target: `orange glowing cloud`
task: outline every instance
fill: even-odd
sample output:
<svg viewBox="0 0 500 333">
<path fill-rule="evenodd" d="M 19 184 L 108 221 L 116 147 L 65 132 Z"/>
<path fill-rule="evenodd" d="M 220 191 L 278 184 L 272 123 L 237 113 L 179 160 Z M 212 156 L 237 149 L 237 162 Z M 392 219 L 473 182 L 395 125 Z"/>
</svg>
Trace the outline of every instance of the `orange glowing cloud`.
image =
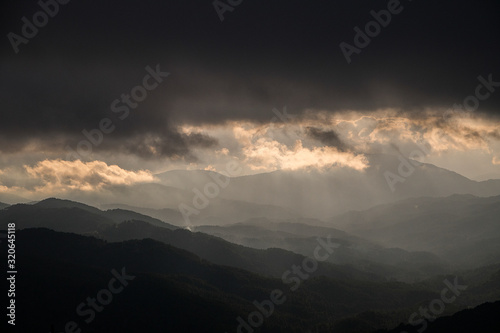
<svg viewBox="0 0 500 333">
<path fill-rule="evenodd" d="M 331 166 L 348 167 L 360 171 L 368 167 L 368 160 L 362 155 L 356 155 L 351 153 L 339 152 L 336 148 L 330 147 L 321 147 L 305 148 L 300 140 L 296 141 L 294 146 L 290 148 L 283 144 L 281 144 L 276 141 L 267 141 L 263 139 L 257 141 L 254 145 L 248 146 L 243 149 L 245 157 L 245 162 L 252 170 L 295 170 L 307 168 L 313 168 L 320 169 Z"/>
<path fill-rule="evenodd" d="M 154 181 L 154 177 L 151 172 L 142 170 L 136 171 L 125 170 L 116 165 L 109 165 L 101 161 L 83 162 L 79 160 L 74 161 L 54 160 L 45 160 L 37 163 L 34 167 L 25 166 L 26 171 L 30 177 L 41 181 L 41 185 L 37 186 L 36 190 L 41 192 L 50 191 L 59 191 L 72 190 L 91 191 L 99 189 L 106 185 L 131 185 L 137 183 Z"/>
</svg>

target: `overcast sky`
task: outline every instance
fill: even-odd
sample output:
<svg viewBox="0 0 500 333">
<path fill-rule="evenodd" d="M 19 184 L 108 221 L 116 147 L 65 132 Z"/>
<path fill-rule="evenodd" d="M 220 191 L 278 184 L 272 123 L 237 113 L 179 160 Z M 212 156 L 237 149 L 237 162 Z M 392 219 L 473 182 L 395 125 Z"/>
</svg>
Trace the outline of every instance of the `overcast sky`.
<svg viewBox="0 0 500 333">
<path fill-rule="evenodd" d="M 76 169 L 79 158 L 89 171 L 97 165 L 114 166 L 144 182 L 145 174 L 174 169 L 221 169 L 228 160 L 236 160 L 243 164 L 246 173 L 336 164 L 362 170 L 364 153 L 410 154 L 419 140 L 431 146 L 426 161 L 477 179 L 500 178 L 500 84 L 486 82 L 500 82 L 498 2 L 493 0 L 467 1 L 353 1 L 233 0 L 230 10 L 216 9 L 212 0 L 72 1 L 59 6 L 58 12 L 41 24 L 36 35 L 28 28 L 23 29 L 24 21 L 44 20 L 38 1 L 9 1 L 2 4 L 3 39 L 1 59 L 0 164 L 0 186 L 5 189 L 39 183 L 48 164 L 56 169 L 63 164 Z M 390 6 L 390 22 L 369 32 L 373 37 L 362 46 L 355 42 L 356 26 L 364 31 L 367 23 L 374 20 L 373 11 L 389 22 L 381 12 Z M 101 123 L 108 132 L 94 136 L 96 144 L 81 143 L 87 139 L 82 132 L 98 129 Z M 148 94 L 139 102 L 121 100 L 132 92 Z M 463 104 L 468 97 L 469 110 L 444 113 L 455 104 Z M 358 48 L 347 57 L 340 47 L 342 42 Z"/>
</svg>

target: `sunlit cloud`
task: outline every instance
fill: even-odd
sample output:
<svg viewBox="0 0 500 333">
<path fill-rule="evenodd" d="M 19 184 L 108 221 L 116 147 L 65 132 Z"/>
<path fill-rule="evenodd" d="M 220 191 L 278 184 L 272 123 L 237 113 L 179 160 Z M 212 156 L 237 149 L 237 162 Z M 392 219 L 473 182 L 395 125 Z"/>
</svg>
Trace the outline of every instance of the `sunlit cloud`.
<svg viewBox="0 0 500 333">
<path fill-rule="evenodd" d="M 500 124 L 497 120 L 473 114 L 443 118 L 444 110 L 425 110 L 421 113 L 408 113 L 395 109 L 384 109 L 371 112 L 343 111 L 335 113 L 318 110 L 308 110 L 285 121 L 254 122 L 249 120 L 227 121 L 216 124 L 179 125 L 176 129 L 183 137 L 206 137 L 213 138 L 214 145 L 201 145 L 193 146 L 190 153 L 197 158 L 187 161 L 166 156 L 156 159 L 143 159 L 136 154 L 128 154 L 122 151 L 112 154 L 96 153 L 92 161 L 63 161 L 56 151 L 25 155 L 23 151 L 0 156 L 0 191 L 24 195 L 24 192 L 53 194 L 71 190 L 86 191 L 104 190 L 107 185 L 126 185 L 144 182 L 154 182 L 154 173 L 178 169 L 224 172 L 228 163 L 235 162 L 242 167 L 242 175 L 281 170 L 344 168 L 361 171 L 368 167 L 369 154 L 400 154 L 407 156 L 419 146 L 426 146 L 423 162 L 430 163 L 459 173 L 471 178 L 478 177 L 497 177 L 500 173 Z"/>
<path fill-rule="evenodd" d="M 246 173 L 264 172 L 276 170 L 295 170 L 303 168 L 321 168 L 332 165 L 360 170 L 366 167 L 365 154 L 401 154 L 408 156 L 417 147 L 426 147 L 425 151 L 426 163 L 437 163 L 450 153 L 462 155 L 465 161 L 469 152 L 480 153 L 491 161 L 491 172 L 495 172 L 498 159 L 499 124 L 478 114 L 472 114 L 460 117 L 444 118 L 445 109 L 425 110 L 418 114 L 394 109 L 384 109 L 371 112 L 343 111 L 335 113 L 318 110 L 307 110 L 301 115 L 286 122 L 276 122 L 260 123 L 249 121 L 228 121 L 222 124 L 198 125 L 187 125 L 180 127 L 179 132 L 188 134 L 199 132 L 211 137 L 217 138 L 220 144 L 217 150 L 196 150 L 196 155 L 199 159 L 198 168 L 208 168 L 219 171 L 223 161 L 234 159 L 243 164 Z M 470 172 L 472 167 L 465 163 L 456 167 L 460 169 Z"/>
<path fill-rule="evenodd" d="M 252 170 L 296 170 L 308 168 L 313 168 L 320 169 L 333 166 L 346 167 L 352 168 L 359 171 L 364 170 L 368 165 L 367 159 L 362 155 L 357 155 L 350 153 L 339 152 L 336 148 L 328 147 L 315 147 L 311 149 L 303 147 L 302 142 L 298 139 L 292 149 L 275 141 L 268 141 L 261 139 L 254 145 L 245 147 L 243 151 L 245 156 L 245 161 Z"/>
<path fill-rule="evenodd" d="M 499 124 L 483 118 L 470 115 L 466 117 L 456 117 L 445 120 L 443 114 L 445 110 L 423 111 L 418 117 L 414 114 L 406 113 L 397 110 L 389 109 L 366 113 L 351 112 L 335 114 L 328 116 L 323 115 L 318 123 L 325 128 L 334 128 L 338 136 L 358 152 L 370 153 L 385 146 L 384 152 L 396 146 L 401 148 L 407 143 L 423 143 L 428 144 L 431 150 L 435 153 L 452 150 L 465 151 L 475 149 L 489 151 L 491 142 L 499 140 L 498 131 Z M 303 122 L 310 124 L 318 117 L 311 117 Z"/>
<path fill-rule="evenodd" d="M 300 122 L 259 124 L 246 121 L 240 121 L 204 127 L 184 126 L 180 131 L 185 133 L 205 131 L 206 134 L 219 139 L 223 146 L 220 150 L 213 152 L 209 156 L 205 156 L 199 160 L 214 162 L 210 159 L 214 156 L 227 160 L 235 158 L 246 168 L 248 173 L 265 172 L 280 170 L 296 170 L 308 168 L 322 169 L 326 167 L 345 167 L 354 169 L 359 171 L 365 169 L 368 165 L 366 158 L 361 154 L 341 151 L 336 147 L 325 146 L 308 135 L 309 128 Z M 209 164 L 210 170 L 218 169 L 213 164 Z M 197 155 L 203 155 L 203 151 L 198 151 Z"/>
<path fill-rule="evenodd" d="M 109 165 L 101 161 L 83 162 L 79 160 L 74 161 L 54 160 L 45 160 L 37 163 L 35 166 L 25 166 L 26 172 L 30 178 L 38 180 L 41 184 L 35 187 L 35 190 L 40 192 L 57 191 L 57 192 L 69 190 L 91 191 L 98 190 L 107 185 L 130 185 L 138 183 L 154 181 L 154 176 L 148 171 L 143 170 L 135 171 L 125 170 L 116 165 Z"/>
</svg>

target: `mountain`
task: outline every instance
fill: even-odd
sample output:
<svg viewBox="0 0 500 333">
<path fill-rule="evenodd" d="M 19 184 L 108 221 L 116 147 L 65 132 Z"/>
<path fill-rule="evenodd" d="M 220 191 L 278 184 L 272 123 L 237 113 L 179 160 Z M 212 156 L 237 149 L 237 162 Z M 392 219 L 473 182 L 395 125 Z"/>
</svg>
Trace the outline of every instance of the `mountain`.
<svg viewBox="0 0 500 333">
<path fill-rule="evenodd" d="M 374 333 L 399 333 L 403 332 L 412 333 L 423 332 L 424 328 L 426 333 L 467 333 L 471 332 L 492 333 L 496 333 L 500 331 L 500 322 L 498 319 L 498 315 L 500 312 L 500 301 L 489 303 L 482 304 L 472 309 L 467 309 L 459 312 L 451 316 L 441 317 L 432 322 L 421 323 L 417 325 L 399 325 L 396 329 L 388 331 L 386 330 L 380 330 Z"/>
<path fill-rule="evenodd" d="M 311 219 L 301 219 L 282 221 L 271 220 L 264 218 L 260 218 L 225 226 L 202 226 L 194 227 L 192 231 L 199 231 L 222 238 L 230 242 L 255 248 L 264 249 L 276 247 L 305 255 L 312 253 L 317 243 L 317 237 L 329 236 L 337 243 L 342 245 L 327 260 L 333 263 L 350 265 L 362 270 L 382 275 L 388 278 L 403 281 L 414 281 L 425 278 L 432 274 L 445 273 L 447 264 L 431 252 L 410 252 L 397 248 L 385 248 L 374 243 L 352 235 L 335 228 L 308 224 L 299 222 L 305 222 L 319 224 L 324 222 Z"/>
<path fill-rule="evenodd" d="M 44 227 L 50 228 L 54 230 L 79 233 L 84 234 L 94 233 L 104 227 L 128 220 L 134 220 L 138 219 L 163 228 L 176 229 L 177 227 L 162 221 L 132 211 L 118 210 L 113 210 L 103 211 L 88 205 L 72 201 L 53 198 L 49 198 L 31 205 L 21 204 L 10 206 L 4 209 L 0 210 L 0 226 L 4 226 L 8 222 L 15 221 L 17 228 Z"/>
<path fill-rule="evenodd" d="M 134 212 L 110 210 L 106 212 L 87 205 L 66 200 L 52 199 L 45 200 L 33 205 L 15 205 L 0 211 L 0 227 L 6 229 L 7 223 L 16 222 L 16 230 L 37 227 L 44 227 L 57 231 L 70 232 L 85 235 L 90 235 L 111 241 L 120 241 L 151 238 L 162 242 L 191 252 L 205 259 L 217 264 L 240 268 L 263 275 L 279 277 L 294 263 L 304 261 L 304 256 L 280 249 L 258 250 L 230 243 L 222 239 L 202 233 L 193 233 L 187 230 L 178 229 L 168 224 Z M 378 281 L 385 280 L 384 277 L 371 273 L 363 272 L 347 265 L 335 265 L 328 263 L 319 263 L 317 273 L 331 277 L 347 280 L 354 278 L 366 280 Z M 313 255 L 314 247 L 308 255 Z M 156 225 L 150 222 L 156 220 Z M 143 218 L 138 221 L 134 218 Z"/>
<path fill-rule="evenodd" d="M 99 214 L 96 214 L 84 209 L 74 207 L 56 208 L 43 208 L 35 205 L 18 204 L 6 208 L 0 211 L 0 228 L 7 229 L 7 224 L 15 221 L 17 230 L 21 229 L 37 227 L 46 227 L 57 231 L 72 232 L 83 234 L 93 234 L 105 226 L 116 224 L 113 220 Z"/>
<path fill-rule="evenodd" d="M 78 208 L 109 219 L 115 223 L 118 223 L 129 220 L 140 220 L 159 227 L 171 229 L 176 229 L 177 227 L 164 221 L 142 214 L 130 210 L 120 209 L 111 209 L 104 211 L 91 206 L 76 202 L 52 198 L 50 198 L 39 202 L 33 206 L 35 207 L 46 208 Z"/>
<path fill-rule="evenodd" d="M 5 208 L 11 205 L 0 202 L 0 210 Z"/>
<path fill-rule="evenodd" d="M 113 227 L 101 230 L 98 235 L 104 239 L 115 242 L 136 239 L 145 239 L 150 238 L 188 251 L 216 264 L 240 268 L 263 275 L 279 277 L 294 263 L 303 261 L 305 256 L 277 248 L 272 248 L 264 250 L 254 249 L 231 243 L 219 238 L 202 233 L 179 229 L 172 231 L 155 227 L 139 221 L 128 221 Z M 373 273 L 366 273 L 347 265 L 338 265 L 325 263 L 318 263 L 317 275 L 318 274 L 345 280 L 354 278 L 364 280 L 380 281 L 385 279 Z M 306 255 L 313 256 L 314 248 Z"/>
<path fill-rule="evenodd" d="M 430 251 L 456 265 L 467 266 L 471 267 L 498 263 L 500 250 L 500 196 L 482 198 L 469 195 L 454 195 L 444 198 L 432 198 L 428 197 L 404 200 L 394 203 L 374 207 L 364 211 L 354 211 L 333 218 L 329 224 L 358 236 L 372 241 L 387 247 L 397 247 L 410 251 Z"/>
<path fill-rule="evenodd" d="M 11 194 L 5 193 L 0 192 L 0 202 L 8 204 L 25 203 L 29 202 L 30 200 L 27 199 L 20 196 L 15 195 Z"/>
<path fill-rule="evenodd" d="M 440 295 L 440 289 L 435 290 L 419 286 L 393 282 L 373 282 L 350 280 L 343 281 L 325 277 L 305 278 L 296 290 L 290 290 L 291 285 L 279 279 L 269 278 L 231 267 L 215 265 L 190 253 L 150 239 L 111 243 L 93 238 L 43 229 L 27 229 L 17 231 L 18 264 L 24 271 L 16 277 L 16 290 L 17 318 L 30 318 L 17 321 L 17 330 L 28 331 L 53 328 L 57 332 L 63 331 L 68 322 L 72 322 L 86 332 L 145 332 L 167 331 L 172 332 L 237 332 L 238 316 L 247 320 L 254 311 L 270 314 L 263 316 L 260 332 L 340 332 L 344 319 L 378 308 L 376 316 L 385 320 L 387 324 L 404 320 L 408 312 Z M 273 290 L 280 290 L 283 296 L 270 313 L 269 299 Z M 449 306 L 449 311 L 465 306 L 459 299 Z M 98 311 L 92 311 L 89 303 L 93 298 Z"/>
<path fill-rule="evenodd" d="M 167 223 L 162 220 L 157 219 L 143 214 L 137 213 L 133 211 L 121 209 L 111 209 L 104 211 L 104 215 L 111 219 L 116 223 L 119 223 L 125 221 L 134 220 L 138 220 L 146 222 L 152 225 L 157 226 L 163 228 L 172 229 L 177 229 L 178 227 L 169 223 Z"/>
<path fill-rule="evenodd" d="M 230 178 L 216 172 L 200 170 L 170 171 L 155 175 L 155 182 L 129 185 L 104 185 L 99 191 L 89 192 L 74 190 L 65 192 L 64 197 L 73 201 L 83 202 L 93 206 L 128 210 L 127 206 L 140 213 L 184 227 L 211 224 L 217 225 L 232 224 L 253 218 L 286 219 L 305 217 L 327 220 L 334 216 L 353 210 L 363 210 L 382 204 L 389 204 L 402 199 L 424 197 L 443 197 L 455 194 L 469 194 L 481 197 L 500 195 L 500 180 L 473 181 L 454 172 L 425 163 L 413 166 L 418 162 L 405 160 L 399 156 L 376 154 L 366 156 L 369 163 L 367 170 L 359 171 L 348 168 L 333 167 L 321 170 L 278 171 Z M 388 173 L 398 177 L 400 181 L 390 185 L 386 178 Z M 409 171 L 400 166 L 410 166 Z M 10 203 L 4 200 L 0 197 L 0 201 Z"/>
<path fill-rule="evenodd" d="M 147 208 L 115 203 L 109 204 L 99 204 L 100 208 L 105 209 L 120 209 L 125 210 L 132 211 L 164 221 L 168 221 L 173 224 L 180 226 L 185 226 L 186 223 L 183 219 L 182 215 L 178 209 L 167 208 L 159 209 Z"/>
<path fill-rule="evenodd" d="M 215 223 L 222 225 L 257 217 L 268 216 L 272 218 L 290 218 L 299 215 L 290 210 L 275 206 L 251 203 L 242 201 L 217 198 L 207 199 L 207 207 L 197 210 L 192 202 L 195 197 L 193 192 L 190 193 L 186 191 L 184 200 L 171 202 L 156 200 L 156 202 L 149 202 L 159 207 L 171 207 L 169 208 L 145 208 L 122 204 L 101 204 L 100 206 L 104 208 L 121 208 L 128 209 L 160 219 L 170 221 L 176 225 L 184 227 Z M 197 213 L 189 214 L 188 221 L 184 218 L 178 206 L 182 204 L 189 208 L 185 211 L 192 209 Z"/>
<path fill-rule="evenodd" d="M 97 206 L 109 208 L 120 208 L 133 207 L 135 211 L 161 219 L 167 219 L 172 223 L 182 227 L 211 223 L 226 224 L 255 217 L 268 216 L 272 218 L 290 218 L 298 215 L 294 210 L 268 204 L 260 204 L 218 196 L 205 196 L 203 187 L 197 192 L 192 189 L 186 190 L 155 183 L 141 184 L 103 187 L 104 191 L 91 194 L 77 191 L 69 192 L 66 196 L 71 199 Z M 194 213 L 186 213 L 187 219 L 181 214 L 180 205 L 184 205 L 186 211 L 190 211 Z"/>
<path fill-rule="evenodd" d="M 483 197 L 500 195 L 500 180 L 491 180 L 479 182 L 473 181 L 454 172 L 424 163 L 417 166 L 410 166 L 414 169 L 403 177 L 404 182 L 395 183 L 393 192 L 384 175 L 388 172 L 398 175 L 401 162 L 401 157 L 390 155 L 374 154 L 367 156 L 370 166 L 363 172 L 342 168 L 333 168 L 322 171 L 281 171 L 236 177 L 228 179 L 222 175 L 209 171 L 170 171 L 156 175 L 162 184 L 184 190 L 196 188 L 202 190 L 208 183 L 216 183 L 215 178 L 228 183 L 220 192 L 219 198 L 243 201 L 258 204 L 264 204 L 282 207 L 298 212 L 302 216 L 323 219 L 352 210 L 363 210 L 376 205 L 394 202 L 406 198 L 415 198 L 424 196 L 441 197 L 456 194 L 470 194 Z"/>
</svg>

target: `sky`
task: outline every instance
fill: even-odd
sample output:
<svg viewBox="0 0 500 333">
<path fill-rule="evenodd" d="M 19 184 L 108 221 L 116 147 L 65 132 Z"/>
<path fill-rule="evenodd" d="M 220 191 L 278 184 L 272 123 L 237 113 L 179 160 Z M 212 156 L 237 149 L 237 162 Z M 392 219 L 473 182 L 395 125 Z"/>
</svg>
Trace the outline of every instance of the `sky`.
<svg viewBox="0 0 500 333">
<path fill-rule="evenodd" d="M 9 1 L 2 4 L 3 39 L 0 60 L 2 109 L 0 113 L 0 191 L 16 193 L 39 191 L 49 195 L 56 188 L 79 188 L 91 191 L 99 184 L 129 184 L 154 181 L 154 173 L 176 169 L 223 171 L 228 162 L 235 161 L 242 165 L 244 174 L 310 168 L 320 169 L 333 165 L 362 172 L 368 165 L 367 154 L 400 154 L 408 156 L 422 145 L 427 147 L 423 160 L 477 180 L 500 177 L 500 64 L 498 5 L 494 0 L 466 1 L 351 1 L 248 1 L 173 0 L 163 1 L 62 1 Z M 43 6 L 50 15 L 39 14 Z"/>
</svg>

